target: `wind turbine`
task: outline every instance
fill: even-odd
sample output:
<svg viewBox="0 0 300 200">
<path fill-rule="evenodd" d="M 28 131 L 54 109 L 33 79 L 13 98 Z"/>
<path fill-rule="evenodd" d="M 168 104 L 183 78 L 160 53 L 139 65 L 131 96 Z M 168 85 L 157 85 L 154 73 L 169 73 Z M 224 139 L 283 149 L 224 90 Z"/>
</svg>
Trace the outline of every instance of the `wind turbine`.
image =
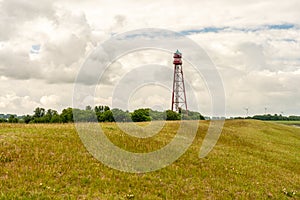
<svg viewBox="0 0 300 200">
<path fill-rule="evenodd" d="M 265 112 L 265 116 L 267 113 L 267 107 L 264 108 Z"/>
<path fill-rule="evenodd" d="M 249 108 L 247 107 L 245 108 L 244 108 L 246 112 L 246 117 L 248 117 L 249 112 Z"/>
</svg>

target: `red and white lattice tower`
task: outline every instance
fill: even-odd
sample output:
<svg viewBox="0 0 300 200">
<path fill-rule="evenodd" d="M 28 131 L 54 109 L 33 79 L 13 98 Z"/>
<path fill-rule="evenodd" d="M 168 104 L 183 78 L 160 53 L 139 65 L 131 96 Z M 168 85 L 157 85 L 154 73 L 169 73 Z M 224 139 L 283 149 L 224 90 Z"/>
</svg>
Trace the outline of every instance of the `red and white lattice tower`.
<svg viewBox="0 0 300 200">
<path fill-rule="evenodd" d="M 182 53 L 181 53 L 177 50 L 173 57 L 174 59 L 173 63 L 174 65 L 174 75 L 173 84 L 172 101 L 172 105 L 171 110 L 181 113 L 184 109 L 186 112 L 188 111 L 187 106 L 186 96 L 184 80 L 182 65 Z"/>
</svg>

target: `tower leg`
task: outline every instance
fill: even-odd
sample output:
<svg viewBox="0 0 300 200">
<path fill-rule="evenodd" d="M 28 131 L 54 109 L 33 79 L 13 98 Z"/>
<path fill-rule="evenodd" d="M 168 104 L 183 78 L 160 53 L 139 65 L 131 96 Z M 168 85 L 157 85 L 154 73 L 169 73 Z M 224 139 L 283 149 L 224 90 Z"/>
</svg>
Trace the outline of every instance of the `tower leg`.
<svg viewBox="0 0 300 200">
<path fill-rule="evenodd" d="M 172 95 L 172 104 L 171 109 L 174 111 L 179 112 L 185 109 L 186 113 L 188 109 L 187 107 L 186 94 L 184 81 L 183 74 L 182 65 L 175 65 L 174 68 L 173 90 Z"/>
</svg>

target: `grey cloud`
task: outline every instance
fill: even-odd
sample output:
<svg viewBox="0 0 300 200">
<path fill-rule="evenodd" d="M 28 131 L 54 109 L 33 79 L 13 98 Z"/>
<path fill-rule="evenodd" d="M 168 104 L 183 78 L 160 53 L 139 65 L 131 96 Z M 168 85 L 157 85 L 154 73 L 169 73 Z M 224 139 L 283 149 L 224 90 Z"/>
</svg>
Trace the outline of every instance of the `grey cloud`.
<svg viewBox="0 0 300 200">
<path fill-rule="evenodd" d="M 259 70 L 263 69 L 266 65 L 264 53 L 264 49 L 262 45 L 260 45 L 253 43 L 247 42 L 249 43 L 244 43 L 240 44 L 237 48 L 238 51 L 242 52 L 242 58 L 241 56 L 242 62 L 246 64 L 246 70 L 249 71 L 255 70 Z"/>
<path fill-rule="evenodd" d="M 227 110 L 231 115 L 237 115 L 243 113 L 243 107 L 250 107 L 251 115 L 256 113 L 263 114 L 265 106 L 269 107 L 268 111 L 272 113 L 279 113 L 282 111 L 286 113 L 290 113 L 290 107 L 297 107 L 294 100 L 300 98 L 300 90 L 297 86 L 300 79 L 300 75 L 292 72 L 283 72 L 281 73 L 268 71 L 266 70 L 262 72 L 256 71 L 248 73 L 241 73 L 233 69 L 228 68 L 227 70 L 222 70 L 221 73 L 224 82 L 226 94 Z"/>
<path fill-rule="evenodd" d="M 72 34 L 71 35 L 67 37 L 64 41 L 60 41 L 52 43 L 46 43 L 43 48 L 43 52 L 41 52 L 43 60 L 48 63 L 52 63 L 55 65 L 62 65 L 69 66 L 74 63 L 79 61 L 79 59 L 85 55 L 87 42 L 85 39 L 77 37 L 76 35 Z"/>
<path fill-rule="evenodd" d="M 155 65 L 145 65 L 134 69 L 126 73 L 126 74 L 115 87 L 113 99 L 113 104 L 118 107 L 122 108 L 126 108 L 126 104 L 128 101 L 130 96 L 134 91 L 140 87 L 147 85 L 153 85 L 158 84 L 163 85 L 169 89 L 172 85 L 172 74 L 172 70 L 169 68 L 163 66 Z M 171 75 L 170 79 L 166 79 L 166 74 L 167 74 Z M 152 91 L 148 91 L 149 93 Z M 144 98 L 146 97 L 141 97 Z"/>
<path fill-rule="evenodd" d="M 27 53 L 23 51 L 18 51 L 14 52 L 14 50 L 10 48 L 4 48 L 0 53 L 0 58 L 1 62 L 0 65 L 0 69 L 1 75 L 3 75 L 9 77 L 13 77 L 17 79 L 21 79 L 40 78 L 41 76 L 41 71 L 37 62 L 33 61 L 30 61 L 29 58 L 28 53 Z"/>
<path fill-rule="evenodd" d="M 90 41 L 92 31 L 86 19 L 84 14 L 79 15 L 75 15 L 65 9 L 62 15 L 53 17 L 54 23 L 54 29 L 57 34 L 51 34 L 45 41 L 38 41 L 41 45 L 42 48 L 37 59 L 31 60 L 29 55 L 32 42 L 28 41 L 25 36 L 23 40 L 10 35 L 10 38 L 0 50 L 0 57 L 1 61 L 0 66 L 0 75 L 17 79 L 42 79 L 50 83 L 61 82 L 66 82 L 68 83 L 74 81 L 76 73 L 75 73 L 79 68 L 81 63 L 87 52 L 87 46 Z M 20 14 L 15 13 L 15 17 L 22 17 L 23 12 L 35 12 L 35 8 L 40 12 L 28 16 L 27 19 L 31 19 L 34 23 L 34 16 L 38 16 L 48 6 L 38 6 L 33 3 L 29 3 L 23 10 L 19 10 Z M 6 2 L 5 12 L 9 12 L 10 4 Z M 21 7 L 27 3 L 22 2 L 17 6 Z M 22 30 L 17 29 L 14 31 L 22 32 Z M 47 9 L 51 10 L 51 6 Z"/>
<path fill-rule="evenodd" d="M 64 15 L 60 17 L 56 17 L 55 29 L 58 35 L 53 37 L 50 41 L 47 41 L 44 45 L 42 55 L 42 59 L 46 62 L 50 63 L 54 63 L 54 65 L 58 65 L 63 64 L 61 65 L 69 66 L 74 63 L 79 61 L 85 54 L 87 45 L 90 40 L 91 35 L 92 31 L 88 23 L 84 14 L 78 15 L 74 15 L 67 11 L 66 11 Z"/>
<path fill-rule="evenodd" d="M 25 1 L 27 0 L 3 0 L 0 4 L 0 40 L 6 40 L 10 38 L 15 35 L 18 28 L 23 23 L 30 20 L 34 20 L 35 18 L 40 17 L 53 18 L 54 14 L 53 2 L 50 0 L 39 1 L 37 0 Z"/>
<path fill-rule="evenodd" d="M 146 2 L 125 1 L 120 3 L 120 11 L 108 2 L 100 5 L 96 2 L 62 1 L 50 1 L 0 0 L 0 78 L 5 77 L 1 82 L 1 91 L 5 94 L 15 90 L 16 96 L 3 97 L 3 102 L 9 102 L 10 99 L 19 98 L 26 99 L 20 103 L 27 101 L 30 112 L 39 101 L 42 96 L 56 94 L 66 100 L 65 94 L 73 90 L 69 88 L 73 82 L 80 67 L 91 48 L 109 37 L 111 32 L 122 32 L 127 28 L 132 29 L 146 26 L 170 28 L 176 30 L 200 28 L 198 26 L 224 26 L 241 28 L 246 27 L 260 27 L 264 24 L 273 24 L 290 23 L 299 28 L 299 0 L 268 2 L 261 4 L 258 0 L 254 2 L 231 1 L 208 1 L 203 3 L 192 1 L 179 7 L 172 6 L 172 1 L 165 1 L 151 4 L 145 13 L 144 7 Z M 263 104 L 273 104 L 269 106 L 288 112 L 292 112 L 291 107 L 299 106 L 299 74 L 292 73 L 299 69 L 299 29 L 280 30 L 262 30 L 255 33 L 248 33 L 229 29 L 220 33 L 205 33 L 194 36 L 199 36 L 197 42 L 207 42 L 208 46 L 213 43 L 219 43 L 222 48 L 213 48 L 209 53 L 220 70 L 228 96 L 229 112 L 242 113 L 242 106 L 249 103 L 252 109 Z M 100 77 L 98 73 L 100 65 L 109 61 L 128 45 L 134 47 L 139 41 L 132 37 L 123 46 L 113 45 L 106 48 L 108 55 L 100 56 L 96 53 L 90 61 L 91 68 L 82 72 L 83 76 L 78 79 L 79 83 L 89 87 L 96 83 Z M 123 68 L 122 63 L 114 62 L 104 73 L 101 80 L 105 87 L 113 86 L 127 71 Z M 40 43 L 42 47 L 39 60 L 31 60 L 28 55 L 32 44 Z M 195 80 L 194 76 L 190 76 L 191 86 L 201 93 L 202 80 Z M 37 19 L 42 19 L 51 23 L 51 27 L 34 27 Z M 175 51 L 179 46 L 163 36 L 160 41 L 161 45 L 170 44 Z M 198 57 L 200 64 L 204 70 L 209 67 L 204 55 Z M 30 100 L 25 98 L 26 94 L 18 91 L 23 89 L 20 85 L 26 85 L 29 89 Z M 168 79 L 167 73 L 156 71 L 155 76 L 164 80 Z M 128 84 L 143 75 L 137 74 L 129 79 Z M 217 14 L 210 19 L 204 18 L 210 14 L 213 9 Z M 198 13 L 198 7 L 205 4 L 205 8 Z M 86 12 L 87 18 L 82 14 L 77 13 L 82 10 Z M 135 56 L 136 63 L 141 61 L 140 56 Z M 51 86 L 56 86 L 54 90 L 48 91 Z M 70 105 L 70 102 L 64 102 L 64 106 Z M 152 46 L 145 41 L 144 46 Z M 186 67 L 185 74 L 188 78 L 188 71 Z M 210 81 L 213 77 L 204 77 Z M 38 91 L 47 87 L 47 91 Z M 179 48 L 184 48 L 184 41 Z M 188 60 L 187 52 L 184 56 Z M 189 96 L 188 103 L 192 101 Z M 171 12 L 165 12 L 168 8 Z M 144 37 L 141 33 L 138 37 Z M 166 64 L 171 67 L 172 63 Z M 283 39 L 286 41 L 277 42 Z M 112 53 L 116 49 L 116 54 Z M 184 63 L 185 68 L 188 63 Z M 196 52 L 188 52 L 192 54 Z M 207 105 L 205 101 L 203 105 Z"/>
<path fill-rule="evenodd" d="M 107 67 L 107 66 L 110 62 L 109 57 L 100 46 L 94 51 L 93 51 L 85 61 L 79 71 L 76 80 L 76 84 L 94 85 L 97 83 L 100 77 L 105 71 Z M 104 82 L 110 82 L 109 77 L 105 78 L 104 76 Z"/>
</svg>

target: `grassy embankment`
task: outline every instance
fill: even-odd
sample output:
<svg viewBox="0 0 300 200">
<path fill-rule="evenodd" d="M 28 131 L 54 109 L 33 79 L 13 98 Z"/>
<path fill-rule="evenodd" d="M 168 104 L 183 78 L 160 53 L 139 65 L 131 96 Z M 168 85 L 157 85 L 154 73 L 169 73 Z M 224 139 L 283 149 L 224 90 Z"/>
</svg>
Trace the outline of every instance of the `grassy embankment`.
<svg viewBox="0 0 300 200">
<path fill-rule="evenodd" d="M 250 120 L 228 120 L 225 124 L 222 134 L 213 151 L 204 159 L 198 159 L 199 149 L 209 124 L 208 120 L 201 123 L 194 143 L 184 155 L 171 165 L 158 171 L 142 174 L 133 174 L 121 172 L 107 167 L 95 159 L 86 151 L 77 134 L 74 125 L 70 124 L 29 125 L 21 124 L 0 124 L 0 199 L 51 199 L 56 198 L 79 199 L 229 199 L 300 199 L 300 128 L 273 123 Z M 160 148 L 168 143 L 176 132 L 180 122 L 168 122 L 162 131 L 153 138 L 145 139 L 133 138 L 125 135 L 112 123 L 106 123 L 102 125 L 107 134 L 115 144 L 127 150 L 138 152 L 148 152 Z"/>
<path fill-rule="evenodd" d="M 300 121 L 272 121 L 272 122 L 286 125 L 296 126 L 297 128 L 297 126 L 300 127 Z"/>
</svg>

